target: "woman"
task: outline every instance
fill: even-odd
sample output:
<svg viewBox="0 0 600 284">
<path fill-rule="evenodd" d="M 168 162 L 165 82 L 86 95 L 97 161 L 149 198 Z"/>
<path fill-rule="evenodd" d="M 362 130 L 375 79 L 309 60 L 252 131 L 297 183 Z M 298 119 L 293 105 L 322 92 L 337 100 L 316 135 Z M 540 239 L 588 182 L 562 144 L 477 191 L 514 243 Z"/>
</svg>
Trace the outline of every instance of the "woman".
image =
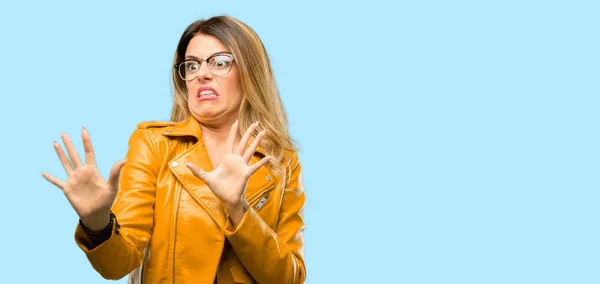
<svg viewBox="0 0 600 284">
<path fill-rule="evenodd" d="M 86 129 L 82 130 L 85 158 L 83 163 L 67 134 L 62 135 L 68 157 L 57 142 L 53 145 L 69 177 L 65 183 L 50 174 L 42 173 L 48 181 L 61 188 L 80 218 L 75 234 L 77 244 L 85 253 L 92 265 L 106 279 L 119 279 L 128 274 L 141 276 L 141 283 L 302 283 L 307 275 L 303 255 L 303 212 L 305 197 L 297 153 L 288 134 L 286 115 L 276 87 L 267 54 L 259 38 L 250 27 L 230 17 L 221 16 L 192 23 L 184 32 L 176 51 L 172 76 L 175 90 L 171 122 L 141 122 L 130 138 L 126 160 L 115 163 L 106 182 L 99 174 L 90 137 Z"/>
</svg>

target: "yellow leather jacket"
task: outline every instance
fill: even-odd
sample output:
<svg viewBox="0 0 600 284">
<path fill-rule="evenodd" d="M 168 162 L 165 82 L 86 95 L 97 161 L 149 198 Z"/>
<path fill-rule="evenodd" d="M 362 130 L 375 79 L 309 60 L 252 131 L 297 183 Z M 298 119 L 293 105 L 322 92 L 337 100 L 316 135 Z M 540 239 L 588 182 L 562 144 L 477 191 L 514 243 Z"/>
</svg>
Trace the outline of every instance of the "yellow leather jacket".
<svg viewBox="0 0 600 284">
<path fill-rule="evenodd" d="M 130 138 L 126 163 L 121 172 L 119 191 L 112 209 L 120 226 L 114 228 L 110 238 L 93 249 L 87 234 L 78 226 L 75 232 L 75 238 L 78 245 L 85 253 L 95 270 L 108 279 L 121 279 L 135 269 L 142 271 L 143 283 L 215 283 L 215 277 L 217 283 L 302 283 L 307 275 L 303 256 L 304 230 L 303 210 L 305 202 L 305 195 L 297 153 L 285 152 L 288 158 L 285 166 L 287 180 L 283 186 L 281 178 L 274 178 L 266 167 L 262 167 L 249 178 L 246 195 L 251 207 L 245 214 L 238 227 L 234 228 L 224 209 L 223 204 L 200 179 L 194 176 L 184 163 L 190 162 L 204 169 L 212 169 L 202 138 L 200 124 L 193 118 L 180 123 L 154 122 L 140 123 Z M 256 154 L 251 163 L 260 160 L 260 154 Z"/>
</svg>

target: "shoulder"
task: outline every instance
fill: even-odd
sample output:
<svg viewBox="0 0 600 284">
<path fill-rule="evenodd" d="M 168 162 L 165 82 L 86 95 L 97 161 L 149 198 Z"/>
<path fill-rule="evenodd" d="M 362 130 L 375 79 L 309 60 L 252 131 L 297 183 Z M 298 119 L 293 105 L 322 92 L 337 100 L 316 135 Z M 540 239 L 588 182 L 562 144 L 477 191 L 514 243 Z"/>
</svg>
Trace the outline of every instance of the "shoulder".
<svg viewBox="0 0 600 284">
<path fill-rule="evenodd" d="M 167 128 L 179 124 L 175 122 L 161 121 L 144 121 L 137 124 L 136 127 L 131 136 L 130 141 L 136 142 L 140 142 L 140 140 L 145 140 L 152 143 L 156 143 L 160 140 L 164 138 L 163 134 Z"/>
<path fill-rule="evenodd" d="M 298 150 L 296 149 L 285 149 L 284 152 L 283 156 L 284 166 L 289 169 L 292 170 L 296 168 L 300 165 L 298 154 Z"/>
<path fill-rule="evenodd" d="M 150 135 L 156 137 L 161 137 L 162 135 L 160 134 L 168 133 L 170 132 L 170 128 L 177 125 L 181 124 L 182 122 L 157 121 L 156 121 L 145 121 L 137 124 L 137 130 L 140 131 L 146 132 Z"/>
<path fill-rule="evenodd" d="M 137 124 L 137 129 L 148 129 L 165 128 L 171 126 L 173 126 L 179 124 L 175 122 L 161 121 L 145 121 Z"/>
<path fill-rule="evenodd" d="M 288 189 L 294 189 L 291 191 L 302 192 L 304 189 L 302 183 L 302 167 L 300 163 L 297 149 L 284 150 L 284 157 L 285 179 L 285 187 Z"/>
</svg>

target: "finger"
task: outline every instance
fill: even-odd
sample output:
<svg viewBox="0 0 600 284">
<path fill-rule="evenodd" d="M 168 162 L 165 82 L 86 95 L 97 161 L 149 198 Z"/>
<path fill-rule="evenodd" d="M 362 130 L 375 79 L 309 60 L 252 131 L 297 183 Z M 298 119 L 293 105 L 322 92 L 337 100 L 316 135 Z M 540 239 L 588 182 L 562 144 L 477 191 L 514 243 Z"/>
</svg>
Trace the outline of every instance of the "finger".
<svg viewBox="0 0 600 284">
<path fill-rule="evenodd" d="M 65 183 L 63 182 L 59 179 L 49 174 L 44 172 L 42 175 L 45 179 L 56 186 L 60 189 L 63 190 Z"/>
<path fill-rule="evenodd" d="M 62 133 L 62 139 L 64 143 L 67 150 L 67 152 L 75 169 L 82 166 L 82 164 L 79 156 L 75 148 L 72 143 L 72 142 L 66 133 Z"/>
<path fill-rule="evenodd" d="M 259 123 L 258 121 L 254 123 L 250 125 L 250 126 L 244 134 L 240 142 L 237 146 L 235 153 L 239 155 L 242 155 L 252 134 L 257 127 Z"/>
<path fill-rule="evenodd" d="M 266 156 L 256 163 L 250 166 L 248 172 L 248 176 L 252 175 L 255 172 L 261 167 L 266 164 L 272 159 L 271 156 Z"/>
<path fill-rule="evenodd" d="M 71 163 L 66 156 L 63 151 L 62 148 L 58 142 L 54 141 L 53 145 L 59 159 L 68 176 L 73 172 L 73 167 Z"/>
<path fill-rule="evenodd" d="M 243 159 L 247 164 L 250 160 L 250 159 L 254 154 L 263 137 L 265 133 L 265 130 L 264 130 L 260 132 L 259 133 L 256 137 L 251 145 L 246 150 L 243 157 Z"/>
<path fill-rule="evenodd" d="M 85 127 L 83 128 L 82 129 L 82 139 L 84 148 L 85 156 L 85 161 L 86 165 L 88 164 L 95 165 L 96 163 L 93 146 L 92 147 L 91 139 L 89 133 Z"/>
<path fill-rule="evenodd" d="M 192 171 L 192 172 L 195 176 L 205 181 L 206 174 L 203 170 L 191 163 L 188 162 L 184 164 Z"/>
<path fill-rule="evenodd" d="M 236 118 L 236 120 L 232 126 L 231 126 L 228 138 L 227 137 L 226 148 L 224 148 L 228 151 L 234 151 L 234 145 L 237 134 L 238 126 L 238 121 Z"/>
<path fill-rule="evenodd" d="M 127 160 L 120 160 L 113 166 L 109 174 L 109 178 L 108 182 L 110 186 L 110 188 L 113 192 L 117 192 L 118 190 L 118 185 L 121 171 L 126 161 Z"/>
</svg>

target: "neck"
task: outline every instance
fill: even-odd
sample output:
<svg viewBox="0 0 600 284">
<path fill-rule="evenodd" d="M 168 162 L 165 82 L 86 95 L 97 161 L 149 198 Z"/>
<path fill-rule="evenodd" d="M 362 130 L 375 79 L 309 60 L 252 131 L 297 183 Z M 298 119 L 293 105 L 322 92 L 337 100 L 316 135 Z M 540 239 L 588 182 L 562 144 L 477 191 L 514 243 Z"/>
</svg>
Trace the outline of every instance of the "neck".
<svg viewBox="0 0 600 284">
<path fill-rule="evenodd" d="M 213 143 L 221 144 L 226 142 L 228 138 L 231 128 L 235 120 L 222 124 L 216 125 L 212 125 L 200 124 L 202 131 L 202 135 L 205 141 L 212 144 Z"/>
</svg>

